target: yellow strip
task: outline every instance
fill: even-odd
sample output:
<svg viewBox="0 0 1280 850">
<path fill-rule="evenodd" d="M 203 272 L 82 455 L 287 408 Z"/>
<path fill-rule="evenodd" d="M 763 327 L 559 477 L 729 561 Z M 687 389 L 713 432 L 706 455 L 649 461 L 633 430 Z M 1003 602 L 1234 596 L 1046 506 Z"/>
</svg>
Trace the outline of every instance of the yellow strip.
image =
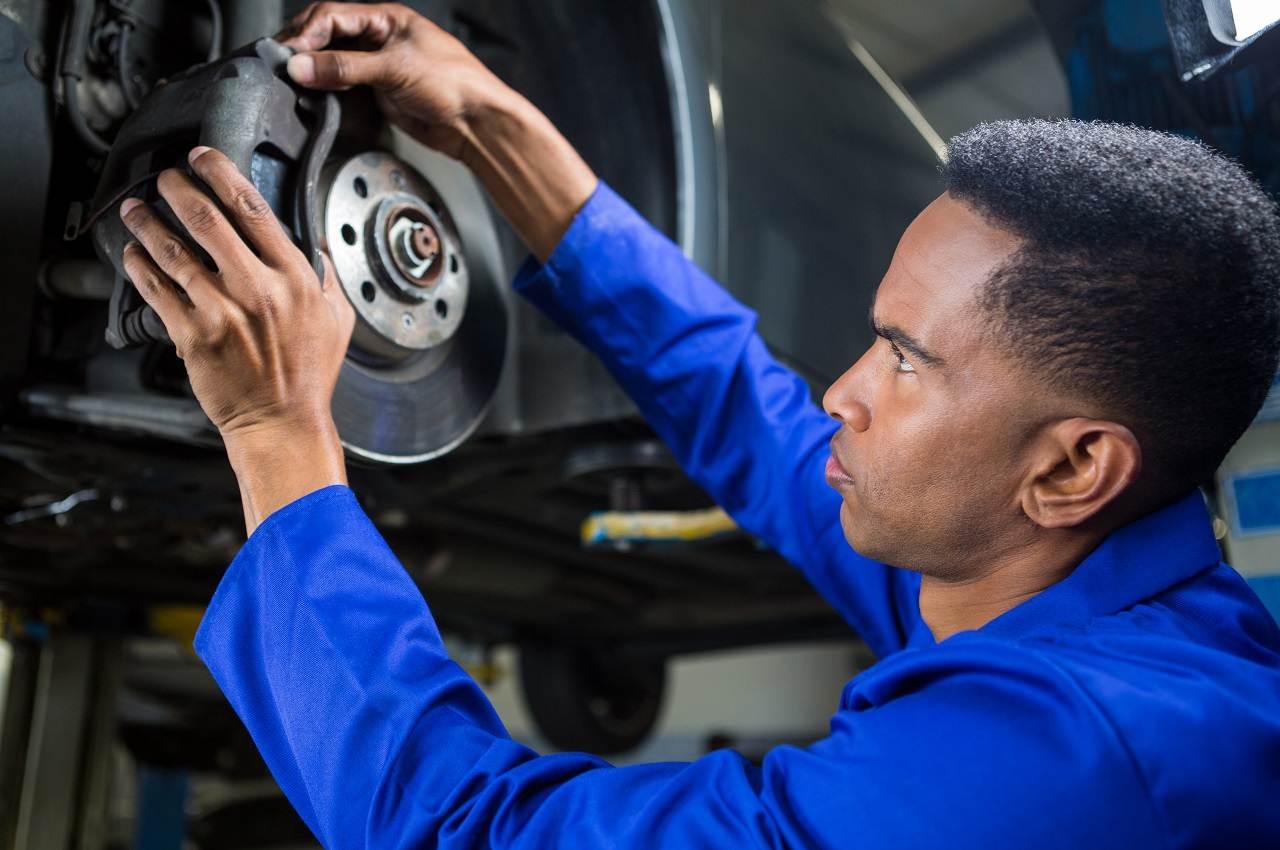
<svg viewBox="0 0 1280 850">
<path fill-rule="evenodd" d="M 589 545 L 610 542 L 695 542 L 738 531 L 736 523 L 719 507 L 704 510 L 688 511 L 643 511 L 625 512 L 613 511 L 592 513 L 582 524 L 580 534 L 582 544 Z"/>
<path fill-rule="evenodd" d="M 153 634 L 175 640 L 187 651 L 194 652 L 193 645 L 194 637 L 204 613 L 204 608 L 197 606 L 181 605 L 154 606 L 147 611 L 148 626 Z"/>
</svg>

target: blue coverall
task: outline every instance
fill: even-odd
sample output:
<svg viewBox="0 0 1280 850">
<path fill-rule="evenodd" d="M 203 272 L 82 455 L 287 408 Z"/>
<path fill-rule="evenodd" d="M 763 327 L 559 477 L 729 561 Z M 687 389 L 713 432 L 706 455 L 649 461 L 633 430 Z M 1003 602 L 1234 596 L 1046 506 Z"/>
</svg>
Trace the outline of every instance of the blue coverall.
<svg viewBox="0 0 1280 850">
<path fill-rule="evenodd" d="M 195 646 L 248 728 L 285 793 L 326 847 L 675 848 L 697 847 L 1000 848 L 1280 848 L 1280 630 L 1239 575 L 1222 562 L 1198 491 L 1115 532 L 1066 579 L 978 629 L 935 643 L 917 610 L 918 575 L 863 558 L 848 547 L 838 522 L 839 495 L 826 485 L 823 470 L 835 424 L 814 405 L 804 382 L 773 359 L 754 330 L 755 316 L 709 279 L 607 187 L 601 184 L 544 267 L 530 261 L 518 274 L 517 288 L 601 358 L 691 475 L 741 524 L 797 565 L 882 658 L 846 685 L 826 738 L 808 748 L 777 747 L 756 767 L 732 751 L 716 751 L 693 762 L 618 767 L 586 754 L 539 755 L 510 738 L 480 689 L 449 657 L 422 596 L 346 487 L 326 487 L 275 512 L 256 529 L 225 575 L 198 632 Z"/>
</svg>

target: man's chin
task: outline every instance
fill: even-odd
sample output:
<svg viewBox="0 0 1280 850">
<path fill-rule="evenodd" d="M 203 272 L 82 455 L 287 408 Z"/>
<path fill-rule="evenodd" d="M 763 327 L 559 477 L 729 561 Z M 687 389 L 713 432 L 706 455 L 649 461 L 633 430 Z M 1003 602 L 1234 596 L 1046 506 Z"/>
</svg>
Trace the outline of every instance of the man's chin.
<svg viewBox="0 0 1280 850">
<path fill-rule="evenodd" d="M 850 505 L 847 499 L 841 502 L 839 518 L 843 533 L 848 544 L 858 553 L 866 557 L 880 559 L 873 551 L 875 547 L 873 537 L 869 532 L 868 525 L 864 512 L 860 509 Z"/>
<path fill-rule="evenodd" d="M 884 545 L 883 534 L 877 534 L 876 530 L 883 531 L 883 526 L 873 521 L 862 508 L 851 505 L 847 499 L 840 506 L 840 526 L 845 535 L 845 540 L 855 552 L 866 558 L 883 563 L 896 563 L 892 552 Z"/>
</svg>

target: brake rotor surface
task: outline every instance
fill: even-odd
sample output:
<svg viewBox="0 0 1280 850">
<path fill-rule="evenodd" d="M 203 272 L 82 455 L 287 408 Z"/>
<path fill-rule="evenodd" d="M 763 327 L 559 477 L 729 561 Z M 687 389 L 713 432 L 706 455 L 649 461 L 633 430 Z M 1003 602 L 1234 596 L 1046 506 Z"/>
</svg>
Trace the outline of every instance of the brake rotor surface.
<svg viewBox="0 0 1280 850">
<path fill-rule="evenodd" d="M 337 276 L 358 315 L 351 345 L 334 393 L 333 413 L 343 444 L 351 455 L 379 463 L 402 464 L 422 462 L 450 451 L 474 431 L 485 414 L 497 388 L 506 347 L 507 315 L 496 281 L 481 268 L 473 275 L 452 214 L 432 184 L 407 163 L 386 152 L 365 152 L 326 168 L 327 190 L 322 226 Z"/>
</svg>

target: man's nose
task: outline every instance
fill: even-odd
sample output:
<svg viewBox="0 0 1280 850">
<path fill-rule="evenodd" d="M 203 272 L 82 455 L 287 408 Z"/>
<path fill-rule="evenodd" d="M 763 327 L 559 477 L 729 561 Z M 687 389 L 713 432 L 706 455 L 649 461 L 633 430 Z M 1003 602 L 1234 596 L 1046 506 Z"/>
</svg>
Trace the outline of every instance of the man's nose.
<svg viewBox="0 0 1280 850">
<path fill-rule="evenodd" d="M 871 423 L 871 409 L 863 399 L 863 383 L 858 377 L 862 360 L 859 360 L 829 387 L 823 397 L 823 409 L 833 418 L 857 432 L 867 431 Z"/>
</svg>

